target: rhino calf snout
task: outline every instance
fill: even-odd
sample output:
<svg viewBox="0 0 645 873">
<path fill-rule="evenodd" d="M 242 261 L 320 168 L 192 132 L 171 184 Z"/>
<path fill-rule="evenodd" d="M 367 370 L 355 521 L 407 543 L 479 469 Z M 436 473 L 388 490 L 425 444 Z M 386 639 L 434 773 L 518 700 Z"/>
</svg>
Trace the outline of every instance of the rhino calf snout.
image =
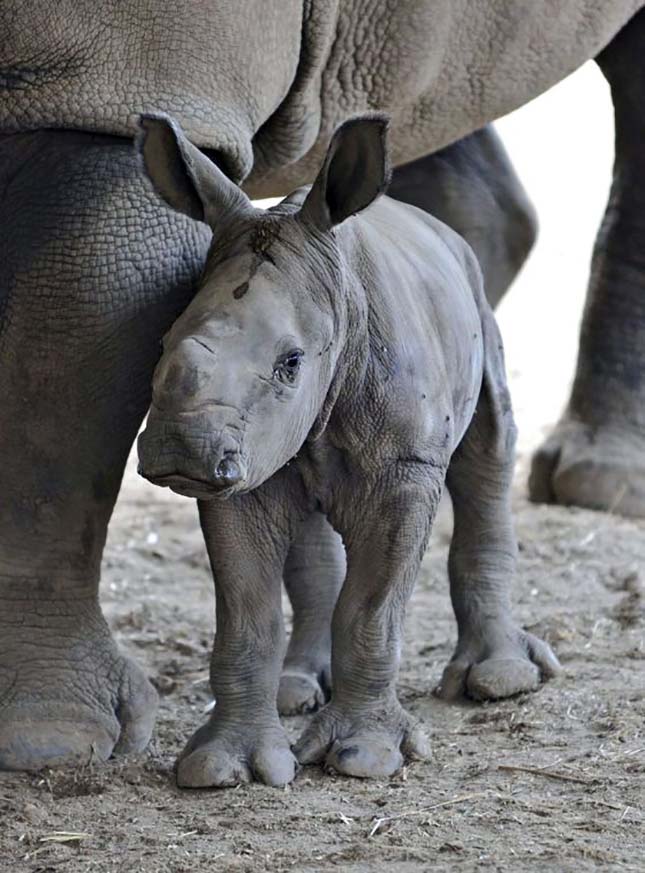
<svg viewBox="0 0 645 873">
<path fill-rule="evenodd" d="M 215 481 L 216 485 L 221 485 L 221 487 L 230 487 L 240 484 L 244 479 L 244 474 L 241 462 L 238 456 L 225 455 L 225 457 L 220 461 L 215 470 Z"/>
<path fill-rule="evenodd" d="M 188 436 L 185 432 L 173 430 L 170 437 L 165 427 L 151 416 L 147 429 L 139 438 L 139 474 L 158 486 L 169 487 L 181 495 L 206 499 L 217 496 L 227 496 L 244 487 L 247 475 L 246 463 L 228 435 L 221 435 L 222 438 L 214 441 L 210 438 L 203 440 L 196 435 Z"/>
</svg>

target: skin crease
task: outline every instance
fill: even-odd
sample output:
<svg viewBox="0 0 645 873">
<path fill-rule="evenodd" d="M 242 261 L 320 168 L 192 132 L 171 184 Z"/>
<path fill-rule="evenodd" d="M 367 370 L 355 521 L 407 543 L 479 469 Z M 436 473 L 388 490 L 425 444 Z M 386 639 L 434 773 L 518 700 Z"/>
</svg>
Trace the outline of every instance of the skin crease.
<svg viewBox="0 0 645 873">
<path fill-rule="evenodd" d="M 456 651 L 442 678 L 439 694 L 449 700 L 466 692 L 477 699 L 495 699 L 533 688 L 560 669 L 550 647 L 513 624 L 508 594 L 516 559 L 509 501 L 515 432 L 505 379 L 500 336 L 484 297 L 480 270 L 469 246 L 440 221 L 380 194 L 389 182 L 383 116 L 360 117 L 338 128 L 314 186 L 263 214 L 163 116 L 144 117 L 140 146 L 150 180 L 170 205 L 217 226 L 220 235 L 209 256 L 200 289 L 168 335 L 154 379 L 152 409 L 139 443 L 140 473 L 152 481 L 199 499 L 200 517 L 215 580 L 217 630 L 211 665 L 211 682 L 217 704 L 208 722 L 193 735 L 178 762 L 177 781 L 183 787 L 225 787 L 254 779 L 276 786 L 293 780 L 298 764 L 324 762 L 339 772 L 360 777 L 388 777 L 400 767 L 405 756 L 426 757 L 429 747 L 423 731 L 400 706 L 395 691 L 404 615 L 445 481 L 455 504 L 455 530 L 449 561 L 451 592 L 459 633 Z M 282 572 L 290 545 L 304 523 L 321 510 L 342 537 L 347 553 L 347 573 L 332 620 L 331 699 L 314 717 L 291 753 L 276 707 L 285 642 L 280 599 Z"/>
<path fill-rule="evenodd" d="M 34 769 L 143 747 L 151 732 L 154 694 L 116 648 L 98 605 L 98 567 L 128 448 L 147 408 L 150 379 L 163 333 L 191 298 L 211 238 L 206 229 L 163 210 L 140 178 L 129 148 L 138 111 L 161 108 L 171 111 L 234 179 L 246 178 L 247 191 L 285 194 L 298 181 L 312 181 L 337 121 L 368 106 L 400 110 L 391 133 L 396 160 L 413 161 L 526 101 L 593 56 L 611 83 L 617 126 L 615 179 L 607 213 L 597 241 L 574 397 L 559 426 L 537 456 L 530 482 L 532 497 L 644 515 L 642 333 L 642 125 L 641 120 L 643 13 L 628 21 L 641 3 L 570 0 L 561 4 L 519 4 L 501 0 L 471 4 L 469 15 L 453 0 L 414 5 L 412 22 L 407 3 L 274 2 L 259 31 L 248 32 L 255 0 L 183 0 L 160 8 L 157 0 L 97 4 L 92 0 L 0 4 L 0 459 L 0 768 Z M 323 698 L 329 672 L 327 630 L 315 631 L 306 603 L 324 606 L 304 591 L 298 614 L 311 636 L 315 664 L 307 663 L 307 634 L 285 656 L 297 675 L 282 697 L 287 711 L 314 707 Z M 304 527 L 288 589 L 322 591 L 331 566 L 340 582 L 344 558 L 325 521 L 316 518 Z M 487 168 L 462 159 L 456 142 L 445 191 L 463 203 Z M 438 162 L 423 158 L 399 171 L 402 180 L 420 178 L 413 186 L 435 210 Z M 503 209 L 490 213 L 504 243 L 491 242 L 491 250 L 512 252 L 514 235 Z M 333 585 L 326 583 L 324 627 L 335 602 Z M 482 256 L 459 215 L 456 224 Z M 87 609 L 80 609 L 79 592 L 87 593 Z M 449 193 L 463 179 L 464 195 Z M 491 157 L 492 173 L 499 173 L 500 161 Z M 302 555 L 316 555 L 307 569 Z M 498 62 L 477 48 L 487 46 Z"/>
</svg>

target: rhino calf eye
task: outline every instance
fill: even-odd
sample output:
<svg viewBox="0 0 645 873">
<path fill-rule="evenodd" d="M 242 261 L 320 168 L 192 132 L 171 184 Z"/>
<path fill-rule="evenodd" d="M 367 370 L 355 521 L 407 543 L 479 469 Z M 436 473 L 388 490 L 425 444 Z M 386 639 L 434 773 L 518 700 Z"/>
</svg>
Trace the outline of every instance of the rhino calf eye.
<svg viewBox="0 0 645 873">
<path fill-rule="evenodd" d="M 274 378 L 284 383 L 294 383 L 298 373 L 304 352 L 300 349 L 294 349 L 289 352 L 278 360 L 274 366 L 273 375 Z"/>
</svg>

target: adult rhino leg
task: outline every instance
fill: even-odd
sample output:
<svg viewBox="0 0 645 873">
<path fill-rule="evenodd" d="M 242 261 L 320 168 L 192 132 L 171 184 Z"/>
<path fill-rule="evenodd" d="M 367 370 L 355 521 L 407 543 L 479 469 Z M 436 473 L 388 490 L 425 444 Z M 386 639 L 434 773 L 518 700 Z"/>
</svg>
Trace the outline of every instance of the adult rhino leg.
<svg viewBox="0 0 645 873">
<path fill-rule="evenodd" d="M 396 199 L 413 205 L 437 217 L 465 238 L 477 256 L 483 273 L 487 298 L 492 306 L 496 306 L 528 257 L 537 235 L 537 221 L 534 209 L 512 165 L 501 140 L 492 126 L 487 126 L 437 152 L 395 169 L 388 194 Z"/>
<path fill-rule="evenodd" d="M 284 580 L 293 610 L 293 627 L 280 681 L 278 696 L 278 709 L 281 714 L 286 715 L 312 711 L 325 703 L 329 695 L 331 682 L 331 623 L 336 602 L 345 577 L 346 569 L 345 554 L 341 539 L 321 512 L 314 512 L 305 521 L 297 539 L 291 546 L 285 565 Z"/>
<path fill-rule="evenodd" d="M 570 402 L 555 430 L 534 456 L 529 484 L 530 495 L 534 501 L 571 504 L 638 517 L 645 517 L 645 171 L 643 95 L 645 91 L 645 11 L 637 14 L 596 59 L 610 85 L 615 115 L 616 136 L 613 180 L 606 211 L 595 243 L 587 300 L 582 324 L 577 368 Z"/>
<path fill-rule="evenodd" d="M 32 769 L 143 749 L 151 735 L 157 696 L 140 669 L 120 653 L 103 618 L 98 599 L 99 570 L 108 521 L 116 498 L 128 452 L 148 403 L 152 370 L 159 355 L 159 339 L 190 298 L 208 239 L 207 231 L 159 206 L 144 184 L 129 141 L 81 133 L 46 131 L 0 137 L 0 575 L 0 769 Z"/>
</svg>

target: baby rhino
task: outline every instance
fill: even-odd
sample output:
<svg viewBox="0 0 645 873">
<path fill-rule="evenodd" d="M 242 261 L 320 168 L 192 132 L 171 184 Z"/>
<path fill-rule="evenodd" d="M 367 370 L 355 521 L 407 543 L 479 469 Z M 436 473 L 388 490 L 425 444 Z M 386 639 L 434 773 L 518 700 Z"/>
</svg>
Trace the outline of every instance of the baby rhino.
<svg viewBox="0 0 645 873">
<path fill-rule="evenodd" d="M 215 580 L 217 629 L 211 671 L 216 706 L 208 722 L 193 735 L 178 764 L 178 782 L 185 786 L 229 786 L 253 778 L 275 786 L 291 781 L 298 765 L 323 761 L 345 775 L 385 777 L 398 769 L 405 756 L 426 757 L 429 747 L 423 731 L 397 701 L 396 686 L 404 616 L 445 482 L 453 499 L 455 524 L 449 562 L 451 594 L 458 625 L 457 649 L 443 676 L 440 691 L 447 699 L 466 692 L 479 699 L 503 697 L 532 688 L 559 666 L 547 644 L 520 630 L 511 617 L 508 595 L 516 558 L 509 499 L 515 434 L 498 330 L 484 296 L 480 271 L 470 247 L 450 229 L 423 212 L 383 196 L 389 178 L 385 118 L 373 115 L 352 119 L 337 130 L 313 188 L 299 191 L 268 211 L 260 211 L 165 116 L 144 116 L 140 144 L 147 172 L 160 195 L 176 209 L 210 224 L 216 234 L 196 297 L 170 330 L 154 377 L 151 413 L 139 443 L 140 470 L 147 479 L 197 499 Z M 293 750 L 280 723 L 276 703 L 285 639 L 281 609 L 281 585 L 287 552 L 307 520 L 321 511 L 342 536 L 347 556 L 347 572 L 332 621 L 331 699 L 314 717 Z"/>
</svg>

